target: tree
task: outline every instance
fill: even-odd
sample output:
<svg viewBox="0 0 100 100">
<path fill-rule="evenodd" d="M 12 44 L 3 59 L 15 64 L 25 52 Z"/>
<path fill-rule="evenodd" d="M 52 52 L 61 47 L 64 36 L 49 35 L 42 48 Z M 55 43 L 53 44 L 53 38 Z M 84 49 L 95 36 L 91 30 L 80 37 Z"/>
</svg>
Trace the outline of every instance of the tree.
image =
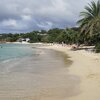
<svg viewBox="0 0 100 100">
<path fill-rule="evenodd" d="M 59 41 L 56 41 L 56 39 L 58 36 L 63 30 L 64 29 L 53 28 L 55 29 L 51 29 L 47 32 L 48 36 L 49 34 L 48 39 L 50 43 L 57 42 Z"/>
<path fill-rule="evenodd" d="M 81 33 L 83 33 L 87 34 L 87 33 L 91 35 L 98 34 L 99 31 L 100 33 L 100 1 L 98 0 L 98 1 L 96 4 L 93 0 L 91 3 L 90 5 L 89 3 L 89 5 L 85 7 L 85 11 L 81 12 L 80 15 L 80 16 L 84 17 L 82 19 L 77 22 L 80 24 L 81 29 Z"/>
</svg>

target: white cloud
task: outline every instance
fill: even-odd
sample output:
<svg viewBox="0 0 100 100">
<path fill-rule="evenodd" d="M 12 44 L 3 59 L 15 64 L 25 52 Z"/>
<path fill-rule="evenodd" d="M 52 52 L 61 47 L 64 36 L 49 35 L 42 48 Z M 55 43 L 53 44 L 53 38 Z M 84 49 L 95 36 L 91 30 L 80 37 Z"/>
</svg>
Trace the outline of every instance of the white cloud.
<svg viewBox="0 0 100 100">
<path fill-rule="evenodd" d="M 43 23 L 37 24 L 37 26 L 43 29 L 48 29 L 52 28 L 52 25 L 54 25 L 50 22 L 45 22 Z"/>
<path fill-rule="evenodd" d="M 33 14 L 32 13 L 32 9 L 28 8 L 24 8 L 22 11 L 22 13 L 26 14 L 27 15 Z"/>
<path fill-rule="evenodd" d="M 0 23 L 4 26 L 11 27 L 16 27 L 17 25 L 16 20 L 12 19 L 7 20 L 2 21 L 2 23 Z"/>
<path fill-rule="evenodd" d="M 23 20 L 29 21 L 33 19 L 32 18 L 30 15 L 23 15 L 22 17 L 22 21 Z"/>
</svg>

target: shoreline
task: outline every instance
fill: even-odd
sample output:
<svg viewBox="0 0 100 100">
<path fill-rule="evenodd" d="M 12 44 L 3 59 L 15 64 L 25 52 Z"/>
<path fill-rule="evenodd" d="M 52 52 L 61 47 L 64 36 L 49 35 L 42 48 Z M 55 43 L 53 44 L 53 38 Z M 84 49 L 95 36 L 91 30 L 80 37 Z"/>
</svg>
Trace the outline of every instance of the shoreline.
<svg viewBox="0 0 100 100">
<path fill-rule="evenodd" d="M 100 54 L 98 54 L 90 52 L 83 50 L 79 50 L 73 51 L 69 50 L 72 48 L 69 47 L 56 44 L 51 46 L 46 45 L 48 46 L 44 46 L 39 48 L 50 49 L 63 52 L 69 56 L 70 57 L 69 59 L 73 61 L 72 65 L 68 68 L 69 72 L 69 74 L 75 75 L 79 77 L 81 81 L 80 86 L 81 93 L 76 96 L 68 97 L 70 98 L 66 98 L 63 100 L 100 100 Z"/>
<path fill-rule="evenodd" d="M 41 43 L 29 43 L 29 46 L 30 44 L 32 48 L 34 45 L 35 44 L 36 49 L 37 48 L 50 49 L 62 52 L 68 55 L 69 57 L 68 59 L 72 61 L 73 62 L 70 66 L 69 68 L 68 66 L 68 74 L 71 75 L 79 77 L 81 82 L 79 82 L 81 83 L 75 86 L 77 87 L 78 85 L 80 92 L 80 93 L 74 96 L 68 97 L 67 96 L 62 100 L 99 100 L 100 98 L 100 53 L 98 54 L 88 51 L 84 50 L 86 49 L 73 51 L 72 52 L 71 47 L 65 46 L 63 46 L 59 44 L 50 44 L 46 43 L 48 44 Z M 76 88 L 77 90 L 79 89 L 77 88 Z M 37 46 L 38 45 L 40 46 Z"/>
<path fill-rule="evenodd" d="M 7 62 L 4 67 L 2 67 L 0 71 L 1 71 L 0 76 L 1 77 L 0 84 L 0 88 L 1 92 L 0 96 L 1 100 L 7 100 L 5 99 L 11 100 L 15 99 L 24 100 L 64 100 L 65 97 L 69 97 L 73 95 L 77 95 L 79 92 L 79 90 L 76 90 L 76 85 L 78 86 L 80 86 L 76 84 L 80 84 L 79 78 L 77 76 L 69 75 L 67 71 L 70 64 L 66 64 L 64 60 L 64 58 L 66 55 L 65 56 L 53 50 L 39 49 L 37 49 L 33 56 L 28 58 L 29 57 L 25 58 L 15 60 L 17 61 L 11 62 Z M 11 89 L 11 91 L 8 91 L 8 89 Z M 71 91 L 69 90 L 72 89 Z M 73 79 L 74 77 L 74 81 Z"/>
</svg>

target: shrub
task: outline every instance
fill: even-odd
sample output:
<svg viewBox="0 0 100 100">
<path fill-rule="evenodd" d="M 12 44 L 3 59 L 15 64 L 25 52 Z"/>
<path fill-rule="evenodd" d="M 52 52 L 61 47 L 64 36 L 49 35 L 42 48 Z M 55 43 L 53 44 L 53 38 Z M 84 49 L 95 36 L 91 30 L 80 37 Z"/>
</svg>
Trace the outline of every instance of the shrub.
<svg viewBox="0 0 100 100">
<path fill-rule="evenodd" d="M 100 53 L 100 43 L 98 43 L 97 45 L 96 43 L 95 49 L 96 53 Z"/>
</svg>

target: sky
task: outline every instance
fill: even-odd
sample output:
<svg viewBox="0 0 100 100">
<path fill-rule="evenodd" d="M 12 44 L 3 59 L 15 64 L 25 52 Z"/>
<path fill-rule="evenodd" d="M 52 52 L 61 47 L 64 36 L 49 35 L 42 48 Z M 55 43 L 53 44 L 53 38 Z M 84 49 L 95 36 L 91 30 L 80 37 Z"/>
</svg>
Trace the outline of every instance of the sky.
<svg viewBox="0 0 100 100">
<path fill-rule="evenodd" d="M 29 32 L 35 30 L 48 30 L 52 28 L 60 28 L 73 27 L 77 26 L 76 22 L 78 21 L 80 17 L 79 18 L 79 13 L 84 10 L 84 7 L 89 4 L 92 0 L 0 0 L 0 33 L 16 33 Z M 98 0 L 93 0 L 95 1 L 97 1 Z"/>
</svg>

